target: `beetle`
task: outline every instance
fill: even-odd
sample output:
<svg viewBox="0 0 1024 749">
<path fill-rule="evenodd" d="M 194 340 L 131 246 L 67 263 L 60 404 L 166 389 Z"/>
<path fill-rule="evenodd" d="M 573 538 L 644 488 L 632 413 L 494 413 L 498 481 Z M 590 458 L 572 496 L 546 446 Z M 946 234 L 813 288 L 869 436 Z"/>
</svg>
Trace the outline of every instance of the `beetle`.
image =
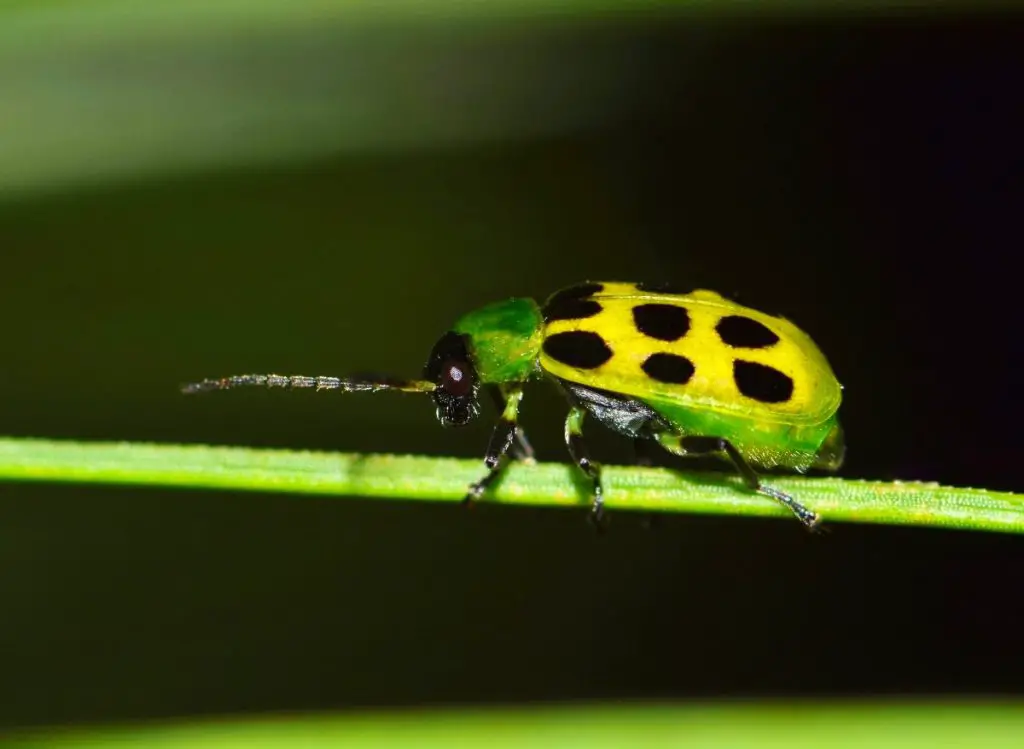
<svg viewBox="0 0 1024 749">
<path fill-rule="evenodd" d="M 500 474 L 506 454 L 529 460 L 534 453 L 518 421 L 526 383 L 543 377 L 555 381 L 570 405 L 565 422 L 565 441 L 572 459 L 592 483 L 591 517 L 600 523 L 605 511 L 600 466 L 591 459 L 584 437 L 583 424 L 587 416 L 642 446 L 655 444 L 675 456 L 714 455 L 730 460 L 750 490 L 778 501 L 811 529 L 821 518 L 790 495 L 763 483 L 755 469 L 838 470 L 845 455 L 845 441 L 837 415 L 843 391 L 824 355 L 810 337 L 786 319 L 745 307 L 707 289 L 680 292 L 666 286 L 621 282 L 585 282 L 558 291 L 540 305 L 530 298 L 514 298 L 484 306 L 461 317 L 434 345 L 420 379 L 318 377 L 253 374 L 203 380 L 184 386 L 185 393 L 255 386 L 360 392 L 397 391 L 431 394 L 442 426 L 463 426 L 479 415 L 481 390 L 489 391 L 500 412 L 485 455 L 486 474 L 468 487 L 465 502 L 477 501 Z"/>
</svg>

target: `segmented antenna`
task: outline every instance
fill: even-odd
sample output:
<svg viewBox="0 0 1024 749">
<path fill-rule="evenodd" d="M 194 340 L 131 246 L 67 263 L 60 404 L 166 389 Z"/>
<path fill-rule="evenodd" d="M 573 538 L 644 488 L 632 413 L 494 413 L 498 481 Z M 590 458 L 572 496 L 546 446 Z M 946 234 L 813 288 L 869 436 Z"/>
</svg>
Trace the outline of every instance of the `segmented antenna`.
<svg viewBox="0 0 1024 749">
<path fill-rule="evenodd" d="M 214 379 L 208 379 L 184 385 L 181 389 L 183 393 L 190 394 L 241 387 L 257 387 L 295 389 L 338 390 L 345 392 L 374 392 L 392 390 L 407 392 L 432 392 L 436 387 L 433 382 L 422 380 L 402 380 L 384 377 L 358 378 L 343 378 L 327 376 L 314 376 L 263 374 L 246 374 Z"/>
</svg>

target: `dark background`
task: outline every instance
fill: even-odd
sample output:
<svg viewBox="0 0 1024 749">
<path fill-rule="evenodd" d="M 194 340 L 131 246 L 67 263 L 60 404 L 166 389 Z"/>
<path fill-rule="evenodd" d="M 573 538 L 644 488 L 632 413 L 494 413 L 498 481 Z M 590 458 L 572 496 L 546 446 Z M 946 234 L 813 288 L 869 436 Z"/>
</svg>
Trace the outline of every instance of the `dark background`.
<svg viewBox="0 0 1024 749">
<path fill-rule="evenodd" d="M 290 166 L 237 168 L 58 191 L 0 202 L 3 431 L 9 435 L 482 455 L 490 424 L 442 433 L 427 402 L 411 397 L 238 392 L 185 400 L 176 385 L 195 378 L 252 371 L 337 374 L 369 369 L 416 375 L 433 341 L 456 317 L 477 305 L 512 295 L 544 296 L 563 285 L 585 279 L 660 280 L 709 287 L 794 320 L 817 339 L 846 388 L 842 414 L 850 443 L 845 477 L 916 479 L 1023 492 L 1019 251 L 1024 241 L 1023 51 L 1010 18 L 858 18 L 581 25 L 534 22 L 502 56 L 460 61 L 483 78 L 545 50 L 545 66 L 571 57 L 576 70 L 622 76 L 621 98 L 590 123 L 553 134 L 322 158 Z M 835 524 L 819 538 L 789 521 L 673 516 L 647 532 L 629 512 L 615 515 L 611 532 L 597 537 L 579 512 L 491 506 L 469 515 L 448 504 L 39 484 L 2 486 L 0 513 L 0 725 L 87 721 L 218 712 L 562 699 L 1021 692 L 1024 540 L 992 534 Z M 559 397 L 539 384 L 525 402 L 524 420 L 544 460 L 563 460 Z M 624 461 L 629 453 L 614 437 L 595 435 L 601 458 Z"/>
</svg>

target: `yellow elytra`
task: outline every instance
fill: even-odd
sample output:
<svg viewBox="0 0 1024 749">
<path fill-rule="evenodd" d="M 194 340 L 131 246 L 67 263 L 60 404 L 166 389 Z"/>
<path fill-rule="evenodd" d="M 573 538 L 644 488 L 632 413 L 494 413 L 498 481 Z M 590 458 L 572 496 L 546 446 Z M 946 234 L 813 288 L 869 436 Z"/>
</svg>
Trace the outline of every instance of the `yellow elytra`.
<svg viewBox="0 0 1024 749">
<path fill-rule="evenodd" d="M 842 455 L 842 437 L 836 417 L 843 392 L 826 358 L 808 336 L 789 321 L 737 304 L 708 289 L 679 294 L 647 290 L 632 283 L 585 284 L 554 295 L 547 304 L 539 364 L 545 371 L 562 380 L 641 400 L 674 425 L 678 433 L 728 438 L 750 463 L 763 467 L 783 467 L 801 471 L 813 466 L 829 469 L 837 467 Z M 669 449 L 674 440 L 662 439 Z M 599 338 L 605 349 L 596 346 Z"/>
</svg>

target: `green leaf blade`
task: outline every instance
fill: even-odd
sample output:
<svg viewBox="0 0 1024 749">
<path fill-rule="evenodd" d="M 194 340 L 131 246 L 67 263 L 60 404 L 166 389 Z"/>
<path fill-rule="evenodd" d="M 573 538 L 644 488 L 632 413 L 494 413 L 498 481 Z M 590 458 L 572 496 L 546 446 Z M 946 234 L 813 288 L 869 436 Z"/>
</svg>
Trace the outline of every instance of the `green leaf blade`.
<svg viewBox="0 0 1024 749">
<path fill-rule="evenodd" d="M 197 445 L 85 442 L 0 437 L 0 480 L 114 484 L 398 499 L 461 502 L 468 484 L 480 477 L 484 469 L 480 460 L 401 455 L 311 452 Z M 771 484 L 789 492 L 823 516 L 825 523 L 844 521 L 939 527 L 1024 533 L 1024 495 L 919 482 L 887 482 L 790 476 L 769 478 Z M 788 518 L 788 512 L 767 498 L 751 493 L 733 475 L 608 465 L 603 468 L 607 507 L 612 511 L 677 512 Z M 584 508 L 588 500 L 586 484 L 573 465 L 558 463 L 512 464 L 485 501 L 508 504 Z"/>
</svg>

